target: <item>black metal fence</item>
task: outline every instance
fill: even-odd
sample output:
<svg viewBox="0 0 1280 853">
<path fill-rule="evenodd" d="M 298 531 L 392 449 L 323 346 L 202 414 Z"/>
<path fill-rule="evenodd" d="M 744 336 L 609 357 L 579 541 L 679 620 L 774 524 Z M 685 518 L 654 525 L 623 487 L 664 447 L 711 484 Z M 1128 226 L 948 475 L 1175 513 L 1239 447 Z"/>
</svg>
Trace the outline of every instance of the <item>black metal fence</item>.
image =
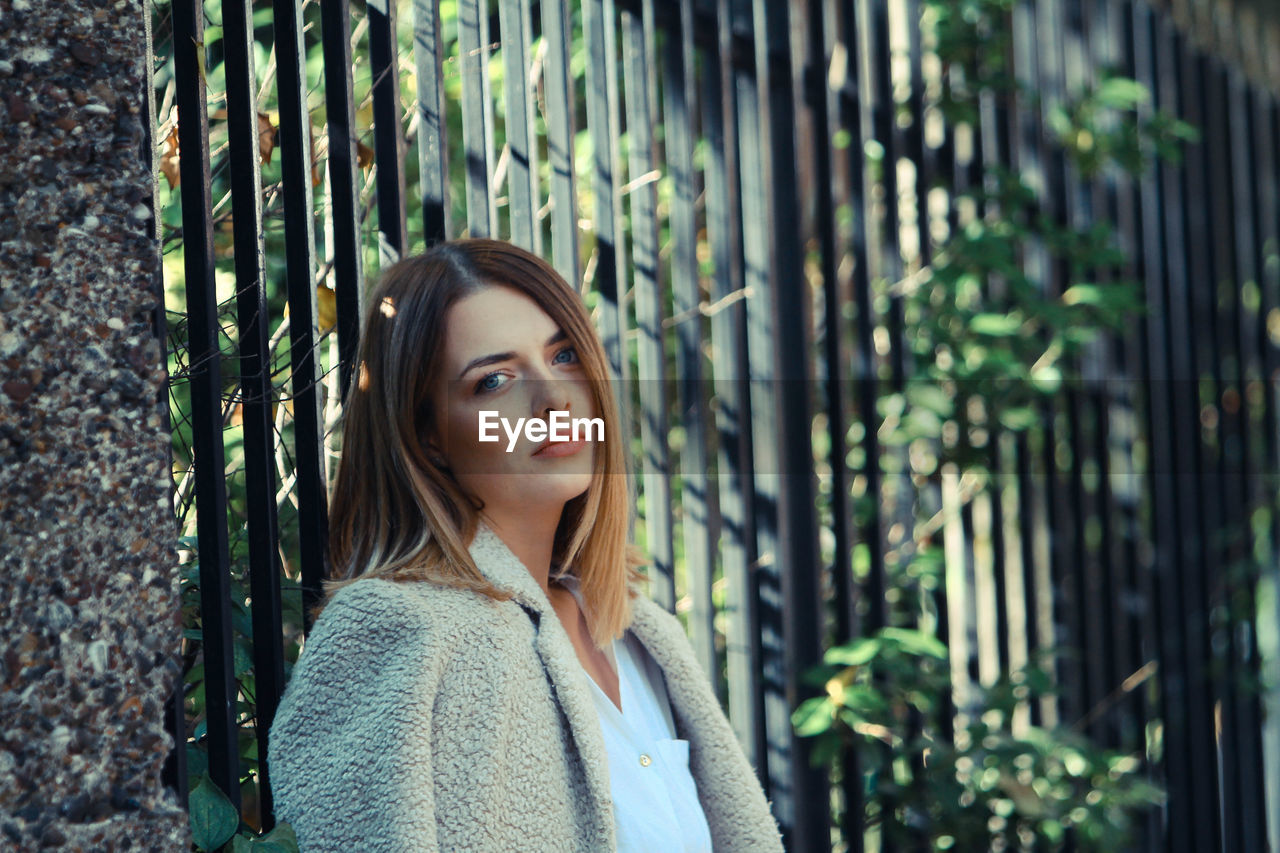
<svg viewBox="0 0 1280 853">
<path fill-rule="evenodd" d="M 681 614 L 794 850 L 830 849 L 833 802 L 848 816 L 842 844 L 862 849 L 860 784 L 832 787 L 791 727 L 790 712 L 813 691 L 799 676 L 827 647 L 885 624 L 886 556 L 905 538 L 888 498 L 911 484 L 880 461 L 896 452 L 877 443 L 877 395 L 912 380 L 904 353 L 910 333 L 893 286 L 930 264 L 930 227 L 960 228 L 954 214 L 929 213 L 932 188 L 981 185 L 984 164 L 1007 164 L 1038 188 L 1045 213 L 1062 223 L 1114 222 L 1150 309 L 1123 334 L 1100 341 L 1033 427 L 1003 440 L 996 477 L 968 493 L 931 477 L 957 509 L 946 521 L 962 542 L 937 601 L 957 680 L 984 681 L 1049 644 L 1080 650 L 1058 669 L 1062 695 L 1027 708 L 1031 721 L 1074 720 L 1098 742 L 1146 755 L 1169 798 L 1145 826 L 1144 850 L 1264 850 L 1276 826 L 1279 735 L 1264 723 L 1261 646 L 1276 624 L 1275 579 L 1280 214 L 1277 101 L 1229 63 L 1198 48 L 1168 13 L 1131 0 L 1010 2 L 1012 73 L 1041 91 L 1044 103 L 991 99 L 969 126 L 932 128 L 941 75 L 921 34 L 922 0 L 878 2 L 694 0 L 458 1 L 442 21 L 439 1 L 222 2 L 218 45 L 225 88 L 226 173 L 212 172 L 202 3 L 172 0 L 168 25 L 179 169 L 188 387 L 209 776 L 239 807 L 243 756 L 260 756 L 286 676 L 282 579 L 296 578 L 307 610 L 325 577 L 327 434 L 350 381 L 366 282 L 378 265 L 457 234 L 500 236 L 545 255 L 588 296 L 637 434 L 652 597 Z M 1180 166 L 1165 162 L 1141 180 L 1079 178 L 1047 126 L 1048 110 L 1106 66 L 1146 84 L 1160 106 L 1203 129 Z M 252 608 L 232 604 L 224 436 L 233 415 L 243 461 L 244 539 Z M 251 613 L 256 747 L 238 742 L 236 621 Z M 261 56 L 269 22 L 280 190 L 264 199 Z M 272 366 L 281 310 L 267 299 L 278 283 L 288 305 L 288 368 Z M 234 258 L 234 304 L 218 307 L 218 252 Z M 283 263 L 264 252 L 264 205 L 282 231 Z M 257 768 L 261 827 L 271 827 L 270 768 Z M 230 247 L 218 248 L 222 224 L 213 187 L 230 190 Z M 178 745 L 190 737 L 179 694 L 168 711 Z M 170 783 L 186 793 L 186 751 L 175 750 Z M 1069 283 L 1050 265 L 1034 273 L 1055 294 Z M 1261 578 L 1227 570 L 1256 552 Z M 225 368 L 224 335 L 235 335 L 237 359 Z M 289 400 L 292 421 L 282 432 L 277 408 Z M 336 327 L 321 319 L 331 292 Z M 500 50 L 503 85 L 490 80 Z M 411 58 L 396 34 L 412 31 Z M 279 510 L 298 533 L 284 537 Z M 1221 530 L 1245 535 L 1220 546 Z"/>
</svg>

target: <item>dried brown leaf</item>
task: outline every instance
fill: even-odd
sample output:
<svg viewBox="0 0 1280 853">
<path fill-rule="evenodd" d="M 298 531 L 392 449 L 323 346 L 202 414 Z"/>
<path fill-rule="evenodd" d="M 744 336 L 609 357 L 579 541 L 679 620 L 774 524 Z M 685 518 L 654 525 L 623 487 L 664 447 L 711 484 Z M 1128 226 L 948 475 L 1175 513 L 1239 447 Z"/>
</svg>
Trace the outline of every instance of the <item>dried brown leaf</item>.
<svg viewBox="0 0 1280 853">
<path fill-rule="evenodd" d="M 269 115 L 264 112 L 258 112 L 258 138 L 261 164 L 265 165 L 269 163 L 276 143 L 277 135 L 277 128 L 272 124 Z"/>
<path fill-rule="evenodd" d="M 160 168 L 172 190 L 180 184 L 180 170 L 178 132 L 175 125 L 164 140 L 164 150 L 160 159 Z"/>
</svg>

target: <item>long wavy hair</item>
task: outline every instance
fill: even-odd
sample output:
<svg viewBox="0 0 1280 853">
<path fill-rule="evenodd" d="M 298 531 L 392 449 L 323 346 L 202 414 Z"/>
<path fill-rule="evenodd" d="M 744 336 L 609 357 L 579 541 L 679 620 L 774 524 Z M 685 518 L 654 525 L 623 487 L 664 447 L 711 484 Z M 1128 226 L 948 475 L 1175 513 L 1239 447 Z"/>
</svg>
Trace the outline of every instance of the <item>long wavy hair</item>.
<svg viewBox="0 0 1280 853">
<path fill-rule="evenodd" d="M 424 254 L 401 260 L 384 271 L 370 297 L 359 350 L 358 374 L 343 411 L 341 455 L 331 498 L 329 550 L 331 577 L 324 581 L 324 596 L 313 612 L 316 616 L 339 588 L 365 577 L 429 581 L 446 587 L 468 589 L 500 601 L 512 596 L 489 582 L 476 567 L 467 549 L 478 527 L 482 505 L 444 467 L 434 464 L 430 442 L 437 419 L 431 391 L 441 375 L 447 311 L 457 300 L 491 286 L 508 286 L 530 297 L 565 333 L 578 354 L 607 436 L 616 438 L 597 445 L 592 483 L 583 494 L 567 502 L 554 537 L 551 574 L 575 574 L 590 617 L 592 641 L 602 648 L 630 626 L 635 585 L 645 576 L 637 568 L 646 562 L 640 549 L 629 540 L 631 470 L 622 435 L 605 353 L 580 295 L 544 260 L 507 242 L 473 237 L 439 244 Z"/>
</svg>

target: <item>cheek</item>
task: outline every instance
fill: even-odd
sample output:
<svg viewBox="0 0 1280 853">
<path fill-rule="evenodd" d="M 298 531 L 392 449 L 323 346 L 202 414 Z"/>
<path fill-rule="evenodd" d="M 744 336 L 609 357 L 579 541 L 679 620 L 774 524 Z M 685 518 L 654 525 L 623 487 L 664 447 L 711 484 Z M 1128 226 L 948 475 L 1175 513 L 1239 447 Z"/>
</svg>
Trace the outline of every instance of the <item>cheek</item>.
<svg viewBox="0 0 1280 853">
<path fill-rule="evenodd" d="M 505 401 L 501 402 L 479 402 L 472 404 L 455 403 L 451 408 L 447 426 L 448 434 L 447 438 L 452 453 L 459 457 L 480 458 L 506 458 L 513 455 L 505 452 L 510 439 L 501 424 L 501 419 L 506 418 L 513 425 L 522 415 L 516 413 Z M 497 441 L 480 441 L 480 411 L 497 412 L 496 416 L 490 416 L 489 437 L 497 436 Z"/>
<path fill-rule="evenodd" d="M 450 406 L 445 428 L 446 433 L 445 439 L 451 452 L 473 452 L 478 444 L 477 412 L 470 407 L 456 402 Z"/>
<path fill-rule="evenodd" d="M 576 396 L 574 400 L 574 409 L 590 417 L 596 417 L 598 413 L 590 381 L 585 379 L 580 379 L 575 382 L 574 391 Z"/>
</svg>

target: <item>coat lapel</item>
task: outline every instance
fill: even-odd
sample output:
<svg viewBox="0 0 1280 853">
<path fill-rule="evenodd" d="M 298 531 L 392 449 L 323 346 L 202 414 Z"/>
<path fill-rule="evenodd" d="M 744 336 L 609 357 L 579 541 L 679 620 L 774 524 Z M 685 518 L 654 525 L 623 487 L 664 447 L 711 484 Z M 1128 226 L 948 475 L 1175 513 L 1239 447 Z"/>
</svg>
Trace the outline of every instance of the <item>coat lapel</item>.
<svg viewBox="0 0 1280 853">
<path fill-rule="evenodd" d="M 491 529 L 481 521 L 469 549 L 478 569 L 491 582 L 511 591 L 516 601 L 536 616 L 537 625 L 535 647 L 553 687 L 554 692 L 569 723 L 571 735 L 583 765 L 597 826 L 597 838 L 605 841 L 610 851 L 616 847 L 616 833 L 612 810 L 611 790 L 607 766 L 607 754 L 593 698 L 573 645 L 550 602 L 527 568 Z"/>
<path fill-rule="evenodd" d="M 631 629 L 662 671 L 679 738 L 689 740 L 690 771 L 697 784 L 700 800 L 717 850 L 781 850 L 770 812 L 757 778 L 725 715 L 720 703 L 677 618 L 650 599 L 642 595 L 633 600 L 633 620 Z"/>
</svg>

